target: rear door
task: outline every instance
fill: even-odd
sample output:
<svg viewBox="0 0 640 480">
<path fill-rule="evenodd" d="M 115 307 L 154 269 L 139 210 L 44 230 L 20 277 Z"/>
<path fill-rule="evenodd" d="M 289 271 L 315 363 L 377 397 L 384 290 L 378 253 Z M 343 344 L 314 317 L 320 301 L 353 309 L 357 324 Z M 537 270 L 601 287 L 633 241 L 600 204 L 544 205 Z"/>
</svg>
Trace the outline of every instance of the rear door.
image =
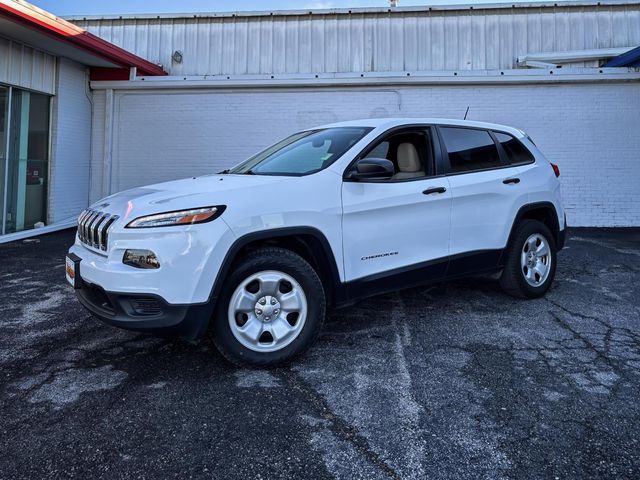
<svg viewBox="0 0 640 480">
<path fill-rule="evenodd" d="M 450 247 L 451 261 L 449 271 L 449 275 L 476 270 L 481 270 L 497 264 L 501 251 L 506 245 L 512 222 L 520 205 L 526 204 L 526 191 L 521 187 L 520 171 L 518 167 L 510 164 L 498 145 L 492 132 L 484 129 L 453 126 L 439 126 L 438 131 L 443 149 L 447 172 L 452 194 L 452 207 Z"/>
</svg>

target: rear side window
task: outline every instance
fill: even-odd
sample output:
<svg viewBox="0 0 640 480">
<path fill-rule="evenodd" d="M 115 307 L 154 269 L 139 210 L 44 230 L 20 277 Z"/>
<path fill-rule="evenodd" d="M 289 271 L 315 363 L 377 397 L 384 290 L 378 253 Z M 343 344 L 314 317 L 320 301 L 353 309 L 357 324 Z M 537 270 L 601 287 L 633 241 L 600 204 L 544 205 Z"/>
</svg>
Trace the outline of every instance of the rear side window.
<svg viewBox="0 0 640 480">
<path fill-rule="evenodd" d="M 475 129 L 452 127 L 440 127 L 440 131 L 446 148 L 452 173 L 456 173 L 495 168 L 503 166 L 496 145 L 488 131 Z"/>
<path fill-rule="evenodd" d="M 535 160 L 531 153 L 522 143 L 512 136 L 508 134 L 500 132 L 493 132 L 499 142 L 506 153 L 509 163 L 513 165 L 531 163 Z"/>
</svg>

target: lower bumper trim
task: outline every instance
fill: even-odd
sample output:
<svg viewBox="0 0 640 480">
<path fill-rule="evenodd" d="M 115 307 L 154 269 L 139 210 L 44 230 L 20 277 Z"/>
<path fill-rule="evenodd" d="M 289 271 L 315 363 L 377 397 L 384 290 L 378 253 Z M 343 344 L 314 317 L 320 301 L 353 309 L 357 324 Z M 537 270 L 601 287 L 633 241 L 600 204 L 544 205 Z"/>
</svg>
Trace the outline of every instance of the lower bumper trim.
<svg viewBox="0 0 640 480">
<path fill-rule="evenodd" d="M 198 304 L 169 304 L 162 297 L 151 294 L 137 294 L 105 291 L 100 286 L 83 281 L 81 287 L 75 291 L 81 304 L 95 316 L 106 323 L 123 329 L 159 334 L 178 335 L 190 340 L 198 338 L 205 334 L 213 311 L 213 302 Z"/>
</svg>

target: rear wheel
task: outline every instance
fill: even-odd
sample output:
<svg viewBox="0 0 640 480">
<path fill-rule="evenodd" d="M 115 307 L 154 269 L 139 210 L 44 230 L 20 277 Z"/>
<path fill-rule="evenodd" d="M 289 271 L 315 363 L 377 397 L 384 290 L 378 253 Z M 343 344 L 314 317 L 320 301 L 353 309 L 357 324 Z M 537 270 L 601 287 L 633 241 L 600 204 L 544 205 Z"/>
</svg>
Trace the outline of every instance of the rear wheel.
<svg viewBox="0 0 640 480">
<path fill-rule="evenodd" d="M 555 275 L 556 265 L 556 245 L 553 237 L 547 226 L 537 220 L 525 220 L 518 225 L 511 243 L 507 249 L 507 256 L 504 270 L 500 278 L 500 284 L 504 291 L 510 295 L 522 298 L 535 298 L 543 296 L 550 287 Z"/>
<path fill-rule="evenodd" d="M 313 268 L 300 256 L 288 250 L 280 248 L 264 248 L 255 251 L 239 260 L 224 286 L 217 304 L 212 333 L 215 345 L 227 359 L 238 365 L 272 365 L 285 363 L 308 348 L 322 328 L 325 315 L 325 296 L 322 284 Z"/>
</svg>

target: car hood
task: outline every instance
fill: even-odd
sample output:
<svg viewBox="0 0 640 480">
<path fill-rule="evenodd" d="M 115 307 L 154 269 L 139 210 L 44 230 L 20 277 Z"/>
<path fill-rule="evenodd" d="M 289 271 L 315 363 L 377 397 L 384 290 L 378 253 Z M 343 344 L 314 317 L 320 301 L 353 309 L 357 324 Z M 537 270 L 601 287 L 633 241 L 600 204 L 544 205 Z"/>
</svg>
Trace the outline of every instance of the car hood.
<svg viewBox="0 0 640 480">
<path fill-rule="evenodd" d="M 130 220 L 145 215 L 186 209 L 228 204 L 228 202 L 239 195 L 254 194 L 259 190 L 274 183 L 285 181 L 291 177 L 256 175 L 237 175 L 226 174 L 222 175 L 209 175 L 155 184 L 123 191 L 104 198 L 91 205 L 90 208 L 119 216 L 124 220 Z"/>
</svg>

